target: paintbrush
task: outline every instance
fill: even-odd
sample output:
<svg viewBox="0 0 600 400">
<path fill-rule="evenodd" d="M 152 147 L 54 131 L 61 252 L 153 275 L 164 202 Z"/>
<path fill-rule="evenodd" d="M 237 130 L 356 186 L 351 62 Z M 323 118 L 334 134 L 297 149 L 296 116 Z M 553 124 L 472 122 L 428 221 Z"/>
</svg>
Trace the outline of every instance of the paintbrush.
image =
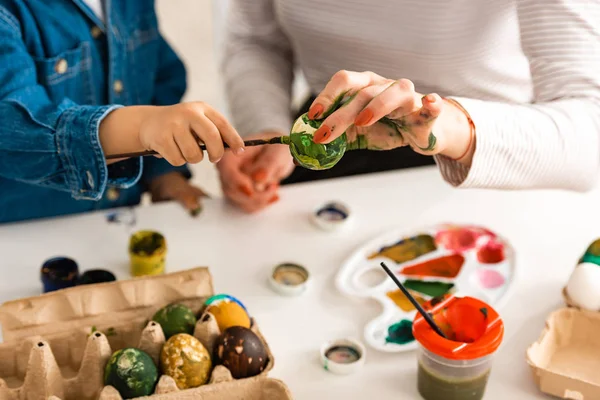
<svg viewBox="0 0 600 400">
<path fill-rule="evenodd" d="M 379 263 L 385 271 L 409 300 L 435 332 L 442 337 L 447 338 L 444 334 L 434 321 L 430 314 L 425 311 L 422 307 L 414 298 L 410 293 L 386 265 L 384 262 Z"/>
<path fill-rule="evenodd" d="M 289 144 L 289 137 L 285 136 L 280 136 L 269 139 L 260 139 L 248 140 L 244 141 L 245 146 L 249 147 L 256 146 L 272 144 Z M 107 160 L 113 159 L 117 159 L 143 156 L 154 155 L 159 154 L 153 150 L 149 150 L 147 151 L 130 153 L 126 153 L 110 155 L 106 156 Z M 199 142 L 198 144 L 201 150 L 206 151 L 206 145 Z M 223 144 L 225 148 L 230 148 L 228 144 L 224 142 Z"/>
</svg>

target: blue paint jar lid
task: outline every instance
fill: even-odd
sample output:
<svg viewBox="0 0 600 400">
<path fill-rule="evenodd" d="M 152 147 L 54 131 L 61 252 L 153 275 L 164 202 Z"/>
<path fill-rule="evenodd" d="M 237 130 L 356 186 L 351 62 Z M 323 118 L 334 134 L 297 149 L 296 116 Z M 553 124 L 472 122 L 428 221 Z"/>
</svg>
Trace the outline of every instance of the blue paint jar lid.
<svg viewBox="0 0 600 400">
<path fill-rule="evenodd" d="M 338 229 L 346 224 L 350 219 L 351 213 L 348 206 L 338 201 L 331 201 L 317 208 L 313 213 L 311 219 L 316 226 L 326 231 L 330 231 Z"/>
<path fill-rule="evenodd" d="M 321 347 L 320 356 L 324 369 L 335 374 L 345 375 L 353 373 L 362 368 L 365 362 L 366 354 L 366 348 L 360 341 L 352 339 L 341 339 L 324 343 Z"/>
<path fill-rule="evenodd" d="M 72 259 L 65 257 L 54 257 L 44 262 L 41 268 L 41 277 L 44 293 L 75 286 L 77 284 L 79 277 L 79 271 L 77 263 Z"/>
</svg>

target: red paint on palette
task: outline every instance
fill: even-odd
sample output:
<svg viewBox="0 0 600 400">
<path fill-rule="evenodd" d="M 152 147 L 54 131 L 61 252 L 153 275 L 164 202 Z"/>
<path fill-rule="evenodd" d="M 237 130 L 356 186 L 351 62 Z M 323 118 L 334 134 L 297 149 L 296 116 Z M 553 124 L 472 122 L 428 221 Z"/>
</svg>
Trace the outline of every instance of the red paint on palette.
<svg viewBox="0 0 600 400">
<path fill-rule="evenodd" d="M 418 276 L 454 278 L 458 275 L 464 263 L 464 257 L 460 254 L 454 254 L 425 261 L 420 263 L 405 267 L 401 271 L 402 274 L 406 276 Z"/>
<path fill-rule="evenodd" d="M 480 248 L 477 252 L 477 258 L 479 262 L 486 264 L 495 264 L 504 261 L 505 257 L 504 251 L 504 247 L 503 243 L 494 240 L 490 240 L 490 241 Z"/>
<path fill-rule="evenodd" d="M 467 251 L 475 247 L 477 240 L 481 234 L 472 229 L 460 227 L 453 227 L 451 228 L 437 233 L 435 239 L 436 243 L 451 251 L 458 252 L 462 252 Z"/>
</svg>

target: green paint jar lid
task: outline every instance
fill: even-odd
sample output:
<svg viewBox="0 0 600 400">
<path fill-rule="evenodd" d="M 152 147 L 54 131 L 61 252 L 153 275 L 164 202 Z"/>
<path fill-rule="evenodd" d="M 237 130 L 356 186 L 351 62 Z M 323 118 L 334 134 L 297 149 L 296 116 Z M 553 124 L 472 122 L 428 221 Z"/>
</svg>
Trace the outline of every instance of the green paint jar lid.
<svg viewBox="0 0 600 400">
<path fill-rule="evenodd" d="M 305 292 L 308 286 L 310 275 L 309 271 L 301 265 L 293 263 L 283 263 L 276 266 L 272 271 L 269 282 L 273 290 L 282 295 L 289 296 L 296 296 Z"/>
<path fill-rule="evenodd" d="M 365 362 L 366 354 L 366 349 L 363 344 L 357 340 L 351 339 L 342 339 L 324 343 L 321 347 L 320 356 L 324 369 L 335 374 L 344 375 L 353 373 L 362 368 Z"/>
</svg>

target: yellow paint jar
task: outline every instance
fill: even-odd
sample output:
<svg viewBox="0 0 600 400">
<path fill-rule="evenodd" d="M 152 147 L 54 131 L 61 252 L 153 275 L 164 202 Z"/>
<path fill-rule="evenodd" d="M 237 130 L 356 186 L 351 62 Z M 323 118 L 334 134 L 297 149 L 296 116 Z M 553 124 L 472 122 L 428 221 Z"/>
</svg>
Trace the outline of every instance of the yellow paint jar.
<svg viewBox="0 0 600 400">
<path fill-rule="evenodd" d="M 165 269 L 165 263 L 167 248 L 166 241 L 163 235 L 154 231 L 145 230 L 134 233 L 130 238 L 129 246 L 130 264 L 130 271 L 131 275 L 136 277 L 150 275 L 159 275 L 164 273 Z"/>
</svg>

